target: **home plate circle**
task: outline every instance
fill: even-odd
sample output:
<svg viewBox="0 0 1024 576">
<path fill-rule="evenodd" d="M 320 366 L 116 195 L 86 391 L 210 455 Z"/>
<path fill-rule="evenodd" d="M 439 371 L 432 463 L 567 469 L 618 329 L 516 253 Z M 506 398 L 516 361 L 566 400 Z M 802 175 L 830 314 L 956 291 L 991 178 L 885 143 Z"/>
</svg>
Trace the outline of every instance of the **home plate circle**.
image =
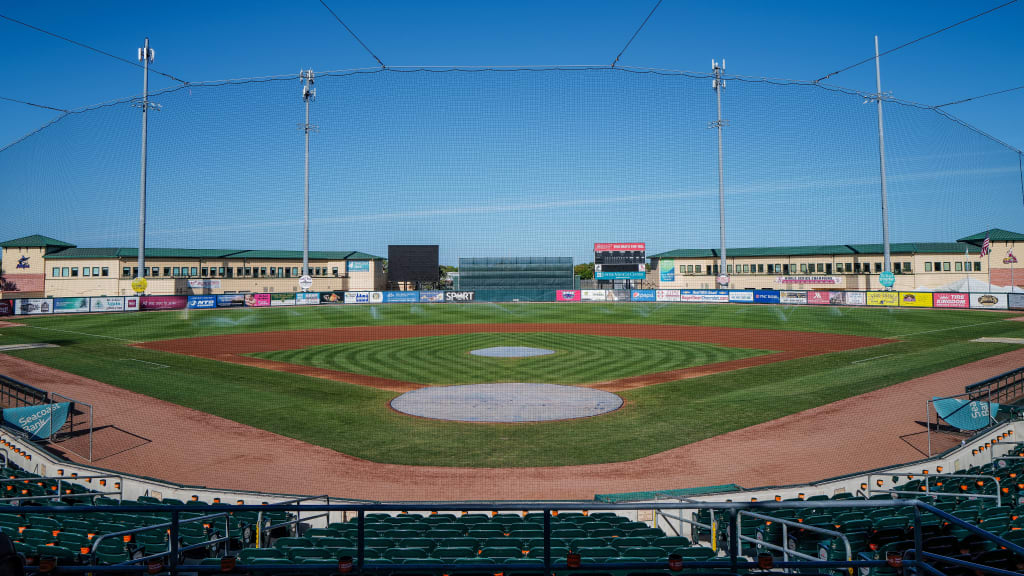
<svg viewBox="0 0 1024 576">
<path fill-rule="evenodd" d="M 533 357 L 554 354 L 554 350 L 539 348 L 520 346 L 500 346 L 474 350 L 469 353 L 472 355 L 484 357 L 503 358 L 516 358 Z"/>
<path fill-rule="evenodd" d="M 535 422 L 581 418 L 593 416 L 613 411 L 621 407 L 624 400 L 615 394 L 586 387 L 528 383 L 496 383 L 448 386 L 428 387 L 404 393 L 391 401 L 391 408 L 402 413 L 432 419 L 468 422 L 504 423 Z"/>
</svg>

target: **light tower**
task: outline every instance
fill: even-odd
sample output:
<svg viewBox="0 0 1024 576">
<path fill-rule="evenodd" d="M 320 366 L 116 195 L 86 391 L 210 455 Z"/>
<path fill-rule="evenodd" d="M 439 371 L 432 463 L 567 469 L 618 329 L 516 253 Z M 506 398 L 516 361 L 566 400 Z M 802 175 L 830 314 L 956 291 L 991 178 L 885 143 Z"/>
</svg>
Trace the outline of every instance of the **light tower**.
<svg viewBox="0 0 1024 576">
<path fill-rule="evenodd" d="M 310 132 L 316 128 L 310 122 L 310 103 L 315 99 L 314 72 L 310 70 L 300 71 L 303 87 L 302 95 L 305 105 L 305 123 L 299 125 L 305 132 L 305 171 L 304 194 L 304 225 L 303 248 L 303 266 L 302 277 L 309 277 L 309 144 Z"/>
<path fill-rule="evenodd" d="M 713 81 L 713 88 L 716 93 L 717 105 L 717 120 L 709 123 L 709 127 L 717 128 L 718 146 L 718 178 L 720 225 L 720 269 L 717 280 L 723 290 L 729 284 L 729 277 L 727 273 L 727 263 L 725 229 L 724 202 L 724 178 L 722 128 L 728 125 L 728 121 L 722 119 L 721 93 L 725 86 L 725 81 L 722 77 L 725 67 L 724 59 L 720 65 L 713 60 L 712 64 L 714 76 Z"/>
<path fill-rule="evenodd" d="M 137 104 L 142 110 L 141 151 L 140 198 L 139 227 L 139 237 L 136 278 L 145 278 L 145 246 L 146 212 L 147 172 L 147 140 L 148 112 L 151 106 L 148 100 L 148 78 L 149 64 L 155 59 L 155 52 L 149 46 L 149 40 L 147 36 L 142 48 L 138 48 L 138 58 L 143 64 L 143 91 L 141 104 Z"/>
</svg>

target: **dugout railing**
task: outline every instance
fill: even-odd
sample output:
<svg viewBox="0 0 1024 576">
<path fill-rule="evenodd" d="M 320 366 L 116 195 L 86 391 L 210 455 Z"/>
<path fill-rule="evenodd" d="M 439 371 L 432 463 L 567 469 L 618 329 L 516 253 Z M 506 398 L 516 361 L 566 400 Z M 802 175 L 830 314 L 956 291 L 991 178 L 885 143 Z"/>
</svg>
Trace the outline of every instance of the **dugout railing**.
<svg viewBox="0 0 1024 576">
<path fill-rule="evenodd" d="M 26 573 L 71 574 L 87 573 L 104 574 L 139 573 L 172 575 L 226 573 L 249 574 L 417 574 L 517 574 L 521 576 L 623 574 L 698 574 L 735 575 L 778 571 L 835 576 L 856 570 L 899 569 L 904 574 L 946 575 L 938 566 L 959 567 L 986 574 L 1018 576 L 1018 572 L 930 552 L 923 546 L 922 519 L 932 514 L 946 523 L 970 532 L 974 538 L 989 541 L 1024 560 L 1022 547 L 919 500 L 854 500 L 828 501 L 738 502 L 655 502 L 635 503 L 563 502 L 436 502 L 355 504 L 213 505 L 201 509 L 202 517 L 194 517 L 198 507 L 183 505 L 157 506 L 160 513 L 170 517 L 169 521 L 132 530 L 167 530 L 167 550 L 144 554 L 117 564 L 67 563 L 41 554 L 37 562 L 26 566 Z M 535 565 L 515 567 L 505 563 L 401 563 L 390 561 L 366 561 L 366 535 L 367 513 L 436 513 L 447 511 L 458 513 L 538 512 L 543 519 L 544 545 L 540 560 Z M 759 553 L 756 557 L 743 555 L 742 543 L 750 543 L 750 539 L 741 537 L 741 517 L 773 518 L 771 511 L 784 508 L 909 509 L 913 516 L 913 546 L 900 554 L 888 554 L 885 559 L 815 559 L 809 555 L 787 554 L 781 561 L 769 553 Z M 677 555 L 634 562 L 589 562 L 570 552 L 565 558 L 552 555 L 552 520 L 560 511 L 603 512 L 636 513 L 638 509 L 656 509 L 660 517 L 681 516 L 687 511 L 711 510 L 724 526 L 724 537 L 716 549 L 716 555 L 702 560 L 683 559 Z M 241 564 L 226 535 L 217 528 L 206 541 L 182 545 L 182 526 L 205 521 L 211 524 L 238 512 L 306 513 L 323 518 L 345 517 L 357 527 L 355 556 L 329 563 L 311 564 L 294 562 Z M 21 506 L 4 508 L 8 514 L 32 514 L 45 510 L 46 514 L 84 516 L 111 513 L 153 513 L 155 507 L 140 505 L 104 506 L 79 505 L 60 507 Z M 211 555 L 200 563 L 184 553 L 205 548 Z M 230 532 L 229 519 L 224 530 Z"/>
</svg>

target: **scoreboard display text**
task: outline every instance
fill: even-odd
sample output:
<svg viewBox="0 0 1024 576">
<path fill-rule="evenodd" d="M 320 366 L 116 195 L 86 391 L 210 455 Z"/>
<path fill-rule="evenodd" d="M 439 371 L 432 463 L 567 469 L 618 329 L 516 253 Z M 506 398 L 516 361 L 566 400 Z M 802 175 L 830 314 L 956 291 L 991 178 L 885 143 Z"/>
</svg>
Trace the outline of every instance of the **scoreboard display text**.
<svg viewBox="0 0 1024 576">
<path fill-rule="evenodd" d="M 599 280 L 641 280 L 646 277 L 645 264 L 646 260 L 645 251 L 645 243 L 595 243 L 594 247 L 595 259 L 595 278 Z"/>
</svg>

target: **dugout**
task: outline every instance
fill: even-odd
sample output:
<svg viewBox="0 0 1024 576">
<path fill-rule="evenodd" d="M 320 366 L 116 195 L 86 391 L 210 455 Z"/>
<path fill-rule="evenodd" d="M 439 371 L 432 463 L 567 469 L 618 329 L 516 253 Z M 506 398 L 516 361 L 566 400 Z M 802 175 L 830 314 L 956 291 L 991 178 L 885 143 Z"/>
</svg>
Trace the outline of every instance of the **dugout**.
<svg viewBox="0 0 1024 576">
<path fill-rule="evenodd" d="M 490 301 L 553 301 L 557 290 L 575 290 L 575 280 L 573 268 L 573 259 L 569 257 L 503 257 L 501 258 L 459 258 L 459 290 L 476 292 L 475 300 Z"/>
</svg>

